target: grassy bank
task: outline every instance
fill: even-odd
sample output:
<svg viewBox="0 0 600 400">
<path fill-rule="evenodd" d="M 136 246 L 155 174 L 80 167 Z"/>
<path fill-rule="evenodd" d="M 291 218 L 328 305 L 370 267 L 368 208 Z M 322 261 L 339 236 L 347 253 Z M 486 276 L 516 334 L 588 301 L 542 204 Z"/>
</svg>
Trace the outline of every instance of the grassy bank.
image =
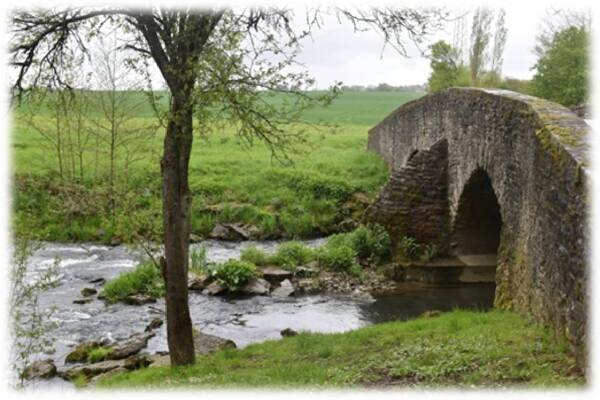
<svg viewBox="0 0 600 400">
<path fill-rule="evenodd" d="M 190 187 L 193 195 L 192 230 L 195 235 L 206 236 L 218 222 L 239 222 L 255 225 L 263 237 L 303 238 L 333 233 L 344 219 L 356 217 L 365 206 L 352 201 L 352 195 L 360 192 L 372 198 L 385 181 L 388 173 L 384 162 L 366 150 L 367 130 L 401 104 L 418 97 L 422 93 L 390 92 L 349 92 L 342 95 L 331 107 L 307 111 L 306 120 L 310 122 L 322 121 L 338 124 L 337 130 L 309 130 L 306 141 L 292 157 L 293 165 L 284 166 L 272 160 L 269 150 L 259 142 L 249 149 L 241 145 L 232 127 L 214 136 L 198 131 L 190 162 Z M 161 190 L 159 164 L 163 130 L 130 145 L 131 161 L 124 170 L 125 156 L 117 159 L 117 193 L 110 195 L 105 172 L 108 168 L 105 149 L 99 155 L 95 150 L 96 136 L 91 136 L 87 141 L 80 160 L 76 157 L 65 165 L 77 172 L 80 161 L 84 171 L 82 178 L 70 177 L 59 179 L 54 150 L 24 118 L 28 106 L 16 111 L 13 120 L 12 154 L 13 158 L 15 222 L 28 223 L 35 238 L 59 241 L 77 241 L 130 242 L 137 233 L 146 235 L 161 229 Z M 145 107 L 129 122 L 133 128 L 153 122 L 152 113 Z M 54 121 L 51 113 L 45 108 L 35 115 L 36 122 L 51 128 Z M 114 198 L 110 205 L 107 198 Z"/>
<path fill-rule="evenodd" d="M 116 375 L 100 381 L 99 388 L 160 388 L 287 387 L 302 388 L 399 386 L 404 387 L 437 387 L 441 386 L 480 387 L 581 387 L 585 380 L 567 351 L 566 344 L 555 340 L 548 331 L 513 313 L 500 311 L 482 313 L 457 310 L 437 317 L 422 317 L 412 321 L 380 324 L 341 334 L 324 334 L 302 333 L 294 337 L 251 345 L 242 349 L 232 349 L 201 357 L 190 367 L 157 367 Z"/>
</svg>

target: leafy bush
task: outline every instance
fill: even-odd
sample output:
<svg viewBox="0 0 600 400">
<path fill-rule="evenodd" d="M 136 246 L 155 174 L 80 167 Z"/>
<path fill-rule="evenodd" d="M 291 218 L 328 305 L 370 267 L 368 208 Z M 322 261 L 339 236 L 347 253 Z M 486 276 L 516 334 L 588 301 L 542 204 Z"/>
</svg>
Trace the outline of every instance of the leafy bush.
<svg viewBox="0 0 600 400">
<path fill-rule="evenodd" d="M 267 265 L 269 262 L 270 257 L 267 253 L 259 249 L 255 246 L 249 246 L 242 249 L 240 259 L 244 261 L 251 263 L 258 266 Z"/>
<path fill-rule="evenodd" d="M 205 245 L 201 245 L 197 248 L 192 248 L 190 255 L 191 262 L 190 263 L 190 270 L 196 273 L 201 273 L 205 271 L 208 265 L 207 250 Z"/>
<path fill-rule="evenodd" d="M 209 266 L 208 269 L 209 276 L 213 277 L 225 286 L 230 290 L 236 290 L 245 285 L 250 279 L 256 275 L 256 266 L 249 262 L 231 259 L 224 263 Z"/>
<path fill-rule="evenodd" d="M 270 261 L 274 264 L 293 270 L 299 265 L 303 265 L 315 259 L 315 254 L 314 250 L 296 241 L 289 241 L 278 246 L 276 253 L 272 256 Z"/>
<path fill-rule="evenodd" d="M 369 259 L 377 263 L 388 259 L 391 255 L 391 240 L 387 231 L 381 225 L 373 225 L 369 226 L 361 225 L 349 234 L 349 241 L 351 246 L 356 252 L 358 257 L 365 260 Z"/>
<path fill-rule="evenodd" d="M 160 271 L 150 260 L 142 261 L 133 271 L 128 271 L 121 274 L 114 279 L 106 283 L 104 287 L 103 292 L 108 302 L 112 303 L 120 301 L 131 295 L 138 294 L 144 294 L 156 297 L 162 297 L 165 292 L 164 283 Z"/>
<path fill-rule="evenodd" d="M 335 243 L 328 242 L 327 244 L 319 249 L 318 258 L 319 264 L 324 267 L 340 272 L 345 272 L 354 275 L 359 275 L 362 270 L 356 259 L 357 255 L 356 251 L 351 247 L 346 244 L 334 242 Z"/>
</svg>

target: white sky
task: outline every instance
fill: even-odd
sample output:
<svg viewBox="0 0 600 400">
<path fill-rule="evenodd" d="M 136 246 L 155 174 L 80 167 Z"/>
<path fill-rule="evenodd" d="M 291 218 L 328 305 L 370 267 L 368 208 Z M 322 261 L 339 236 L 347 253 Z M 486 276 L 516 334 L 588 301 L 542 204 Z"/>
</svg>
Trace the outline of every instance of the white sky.
<svg viewBox="0 0 600 400">
<path fill-rule="evenodd" d="M 410 53 L 408 58 L 402 56 L 388 45 L 382 57 L 383 40 L 380 33 L 374 31 L 354 33 L 351 24 L 339 24 L 334 20 L 313 35 L 313 41 L 305 40 L 300 58 L 316 80 L 319 88 L 329 87 L 335 80 L 340 80 L 347 84 L 374 85 L 383 82 L 395 85 L 424 84 L 430 73 L 429 60 L 423 57 L 414 45 L 408 45 Z M 536 57 L 532 52 L 538 30 L 546 13 L 546 7 L 535 2 L 518 4 L 509 1 L 504 7 L 506 12 L 505 23 L 508 30 L 504 54 L 503 75 L 521 79 L 530 79 L 534 73 L 530 70 L 536 61 Z M 452 44 L 453 32 L 453 23 L 448 23 L 444 29 L 431 36 L 430 44 L 442 38 Z M 463 15 L 461 11 L 449 8 L 453 15 Z M 467 41 L 470 34 L 470 22 L 467 16 Z M 496 5 L 490 4 L 493 8 L 498 9 Z M 463 11 L 475 9 L 472 7 Z"/>
<path fill-rule="evenodd" d="M 341 81 L 347 85 L 376 85 L 383 82 L 394 85 L 425 84 L 430 73 L 429 60 L 420 54 L 417 48 L 407 40 L 408 57 L 402 56 L 389 45 L 382 54 L 383 39 L 380 33 L 372 30 L 365 32 L 354 32 L 350 23 L 346 21 L 340 24 L 333 16 L 325 19 L 323 28 L 314 31 L 312 39 L 308 38 L 303 41 L 303 49 L 298 59 L 315 79 L 317 88 L 327 88 L 337 81 Z M 471 25 L 470 16 L 476 7 L 486 5 L 496 10 L 503 6 L 506 12 L 507 41 L 504 53 L 503 76 L 529 80 L 533 74 L 531 69 L 537 59 L 532 52 L 536 36 L 549 7 L 560 8 L 585 8 L 589 2 L 576 0 L 551 3 L 507 0 L 500 2 L 460 2 L 460 10 L 444 3 L 422 0 L 417 3 L 405 1 L 396 1 L 395 5 L 401 7 L 443 5 L 454 17 L 468 12 L 465 34 L 468 42 Z M 430 36 L 428 44 L 443 39 L 452 44 L 454 23 L 449 22 L 444 29 Z M 302 21 L 302 14 L 307 0 L 303 2 L 285 2 L 297 9 L 298 20 Z M 105 5 L 105 2 L 80 0 L 69 3 L 75 5 L 90 3 Z M 158 87 L 162 86 L 162 80 L 155 70 L 153 86 Z M 224 1 L 234 6 L 248 5 L 248 1 Z M 210 0 L 192 2 L 195 5 L 209 4 Z M 114 4 L 122 6 L 131 3 L 122 0 Z M 359 5 L 372 4 L 374 0 L 367 0 Z M 45 6 L 42 2 L 34 1 L 32 5 Z M 133 2 L 144 6 L 150 4 L 145 2 Z M 159 1 L 152 4 L 168 4 Z M 281 1 L 273 4 L 281 5 L 285 3 Z M 221 1 L 217 5 L 224 6 Z M 421 47 L 426 50 L 427 45 Z"/>
</svg>

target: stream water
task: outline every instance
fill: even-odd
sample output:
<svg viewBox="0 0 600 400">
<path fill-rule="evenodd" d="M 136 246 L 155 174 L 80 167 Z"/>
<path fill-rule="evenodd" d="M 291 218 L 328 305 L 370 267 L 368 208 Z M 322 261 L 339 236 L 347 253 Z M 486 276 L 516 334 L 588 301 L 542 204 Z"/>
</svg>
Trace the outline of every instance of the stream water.
<svg viewBox="0 0 600 400">
<path fill-rule="evenodd" d="M 401 286 L 396 292 L 364 298 L 336 295 L 309 295 L 278 299 L 266 296 L 238 298 L 225 298 L 190 292 L 190 309 L 194 325 L 203 332 L 233 340 L 240 347 L 257 342 L 280 338 L 280 331 L 285 328 L 318 332 L 341 332 L 380 322 L 413 318 L 430 309 L 448 310 L 456 307 L 474 309 L 489 309 L 492 305 L 495 285 L 467 285 L 455 287 L 439 287 Z M 154 317 L 164 318 L 164 303 L 161 299 L 157 303 L 140 306 L 130 306 L 122 304 L 105 305 L 103 301 L 95 299 L 86 305 L 73 304 L 73 300 L 81 298 L 80 292 L 83 287 L 95 287 L 89 281 L 98 278 L 110 279 L 134 267 L 138 255 L 124 246 L 111 247 L 92 244 L 71 244 L 45 243 L 44 247 L 33 254 L 28 263 L 28 274 L 33 277 L 51 266 L 55 257 L 60 257 L 60 286 L 41 295 L 40 307 L 55 307 L 54 318 L 57 328 L 47 333 L 55 342 L 55 354 L 42 356 L 53 358 L 59 370 L 64 364 L 64 358 L 74 345 L 82 341 L 105 338 L 118 339 L 143 330 Z M 233 242 L 205 241 L 209 261 L 220 261 L 238 257 L 245 246 L 254 245 L 269 252 L 275 251 L 278 241 L 248 242 Z M 167 351 L 165 325 L 155 331 L 157 335 L 149 341 L 146 352 Z M 303 242 L 311 247 L 323 244 L 323 239 Z"/>
</svg>

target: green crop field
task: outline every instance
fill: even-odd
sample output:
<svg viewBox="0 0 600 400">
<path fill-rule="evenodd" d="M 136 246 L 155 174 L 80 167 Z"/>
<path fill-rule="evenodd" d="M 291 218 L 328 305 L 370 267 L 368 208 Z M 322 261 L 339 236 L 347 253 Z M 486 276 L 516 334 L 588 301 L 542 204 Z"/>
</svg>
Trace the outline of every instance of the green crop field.
<svg viewBox="0 0 600 400">
<path fill-rule="evenodd" d="M 353 194 L 361 192 L 372 198 L 387 179 L 387 168 L 383 161 L 366 150 L 367 133 L 370 128 L 399 106 L 424 94 L 415 92 L 345 92 L 331 105 L 306 111 L 303 119 L 310 123 L 325 122 L 336 127 L 315 127 L 309 124 L 305 142 L 290 154 L 292 164 L 282 164 L 273 158 L 265 145 L 257 141 L 250 147 L 240 142 L 234 127 L 229 126 L 215 132 L 202 131 L 198 126 L 190 162 L 190 186 L 193 196 L 192 230 L 195 235 L 207 236 L 217 222 L 242 222 L 256 226 L 263 237 L 303 238 L 335 233 L 337 224 L 348 218 L 357 218 L 362 207 L 352 203 Z M 106 123 L 98 106 L 92 106 L 82 114 L 83 130 L 72 128 L 62 139 L 62 175 L 58 166 L 56 144 L 56 121 L 54 109 L 46 105 L 37 108 L 25 103 L 13 113 L 12 153 L 14 182 L 14 222 L 19 227 L 26 227 L 31 236 L 40 239 L 66 241 L 130 242 L 140 234 L 146 236 L 160 231 L 161 198 L 160 161 L 164 128 L 158 128 L 154 135 L 137 136 L 131 133 L 132 140 L 119 148 L 115 163 L 115 191 L 111 198 L 107 185 L 109 168 L 107 142 L 100 127 Z M 143 93 L 124 93 L 123 107 L 132 107 L 135 112 L 124 126 L 125 133 L 157 123 L 156 118 Z M 164 97 L 160 102 L 163 106 L 167 103 Z M 114 199 L 107 205 L 107 197 Z M 281 101 L 277 96 L 272 101 Z"/>
</svg>

